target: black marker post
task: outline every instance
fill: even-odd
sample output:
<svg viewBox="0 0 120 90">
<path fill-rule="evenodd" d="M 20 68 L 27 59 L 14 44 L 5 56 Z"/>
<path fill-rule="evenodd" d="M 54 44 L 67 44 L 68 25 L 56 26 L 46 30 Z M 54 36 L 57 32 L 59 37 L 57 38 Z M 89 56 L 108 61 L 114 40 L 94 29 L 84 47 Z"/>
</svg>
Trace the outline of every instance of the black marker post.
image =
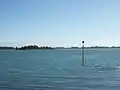
<svg viewBox="0 0 120 90">
<path fill-rule="evenodd" d="M 82 41 L 82 66 L 84 66 L 84 41 Z"/>
</svg>

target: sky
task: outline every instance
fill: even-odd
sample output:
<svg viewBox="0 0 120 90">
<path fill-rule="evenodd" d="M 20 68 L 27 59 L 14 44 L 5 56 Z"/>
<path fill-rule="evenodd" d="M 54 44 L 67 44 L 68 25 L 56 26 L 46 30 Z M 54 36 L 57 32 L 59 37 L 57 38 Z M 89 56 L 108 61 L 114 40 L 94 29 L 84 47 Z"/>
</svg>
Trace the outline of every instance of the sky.
<svg viewBox="0 0 120 90">
<path fill-rule="evenodd" d="M 0 46 L 19 46 L 33 44 L 39 45 L 56 46 L 63 46 L 67 47 L 72 46 L 81 46 L 81 41 L 84 40 L 86 46 L 94 46 L 98 45 L 103 46 L 119 46 L 120 44 L 120 0 L 0 0 Z"/>
</svg>

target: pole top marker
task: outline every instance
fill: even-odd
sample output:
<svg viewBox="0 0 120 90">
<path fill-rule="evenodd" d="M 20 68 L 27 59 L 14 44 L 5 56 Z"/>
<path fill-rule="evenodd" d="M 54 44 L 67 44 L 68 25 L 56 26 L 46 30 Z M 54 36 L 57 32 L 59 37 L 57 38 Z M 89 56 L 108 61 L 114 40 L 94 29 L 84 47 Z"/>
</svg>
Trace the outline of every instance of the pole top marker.
<svg viewBox="0 0 120 90">
<path fill-rule="evenodd" d="M 84 43 L 84 41 L 81 42 Z"/>
</svg>

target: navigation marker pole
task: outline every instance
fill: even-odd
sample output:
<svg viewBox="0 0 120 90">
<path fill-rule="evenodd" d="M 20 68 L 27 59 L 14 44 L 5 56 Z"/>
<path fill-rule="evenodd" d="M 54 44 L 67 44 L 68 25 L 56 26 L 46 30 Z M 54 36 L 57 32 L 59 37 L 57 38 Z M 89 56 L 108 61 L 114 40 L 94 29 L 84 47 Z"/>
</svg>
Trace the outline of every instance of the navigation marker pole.
<svg viewBox="0 0 120 90">
<path fill-rule="evenodd" d="M 84 41 L 82 41 L 82 66 L 84 66 Z"/>
</svg>

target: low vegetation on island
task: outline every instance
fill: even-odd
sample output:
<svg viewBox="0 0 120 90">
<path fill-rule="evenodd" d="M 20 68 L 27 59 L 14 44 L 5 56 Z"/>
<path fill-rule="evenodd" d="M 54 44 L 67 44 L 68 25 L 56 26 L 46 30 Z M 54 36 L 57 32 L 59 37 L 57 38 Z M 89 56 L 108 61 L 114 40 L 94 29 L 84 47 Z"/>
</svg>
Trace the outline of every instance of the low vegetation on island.
<svg viewBox="0 0 120 90">
<path fill-rule="evenodd" d="M 14 47 L 0 47 L 0 50 L 10 50 L 14 49 Z"/>
</svg>

